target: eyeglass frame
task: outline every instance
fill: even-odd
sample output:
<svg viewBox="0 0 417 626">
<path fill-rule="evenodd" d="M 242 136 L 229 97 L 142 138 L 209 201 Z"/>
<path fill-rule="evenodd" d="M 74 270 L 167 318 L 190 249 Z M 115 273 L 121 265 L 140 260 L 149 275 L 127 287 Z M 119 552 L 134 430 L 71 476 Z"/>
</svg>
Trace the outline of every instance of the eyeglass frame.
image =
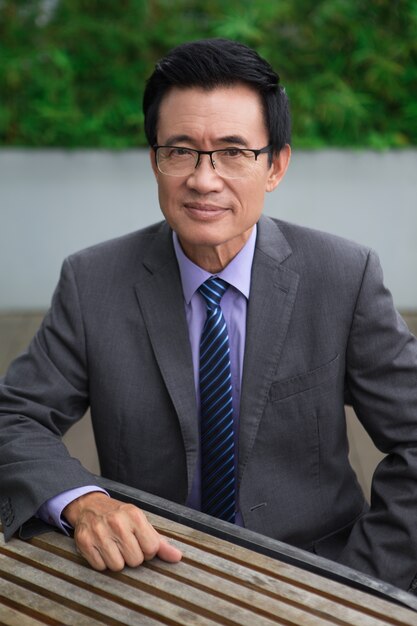
<svg viewBox="0 0 417 626">
<path fill-rule="evenodd" d="M 225 178 L 234 179 L 236 180 L 243 177 L 232 177 L 224 176 L 217 171 L 215 166 L 215 162 L 212 155 L 217 152 L 222 152 L 233 149 L 245 152 L 252 152 L 254 155 L 254 161 L 257 162 L 258 156 L 261 154 L 265 154 L 270 153 L 273 148 L 272 144 L 270 144 L 261 149 L 257 149 L 243 148 L 235 146 L 231 146 L 210 151 L 199 150 L 186 146 L 164 145 L 158 145 L 156 144 L 152 146 L 155 153 L 156 164 L 160 173 L 169 176 L 177 177 L 188 176 L 200 165 L 201 155 L 208 155 L 210 158 L 210 162 L 213 169 L 220 177 Z M 197 153 L 197 159 L 193 170 L 191 170 L 189 174 L 170 174 L 160 171 L 158 159 L 158 148 L 175 148 L 188 150 L 193 153 Z"/>
</svg>

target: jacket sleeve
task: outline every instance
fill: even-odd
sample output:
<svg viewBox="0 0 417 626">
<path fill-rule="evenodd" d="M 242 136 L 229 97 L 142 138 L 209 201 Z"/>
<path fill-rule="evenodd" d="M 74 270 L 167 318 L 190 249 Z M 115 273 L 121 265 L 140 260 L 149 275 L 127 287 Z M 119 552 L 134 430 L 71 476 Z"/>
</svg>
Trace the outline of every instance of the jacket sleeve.
<svg viewBox="0 0 417 626">
<path fill-rule="evenodd" d="M 53 297 L 51 308 L 26 352 L 20 356 L 11 364 L 5 377 L 0 380 L 0 511 L 6 540 L 50 498 L 66 490 L 95 483 L 93 475 L 83 468 L 77 459 L 71 458 L 61 438 L 71 425 L 83 416 L 88 406 L 88 368 L 83 324 L 76 282 L 71 263 L 67 259 L 63 266 L 59 283 Z"/>
<path fill-rule="evenodd" d="M 356 305 L 350 334 L 346 364 L 348 393 L 355 412 L 378 448 L 387 455 L 377 468 L 373 476 L 370 509 L 354 526 L 347 544 L 339 560 L 349 566 L 368 573 L 402 588 L 408 589 L 417 571 L 417 342 L 394 307 L 390 293 L 384 288 L 382 273 L 377 256 L 371 252 L 368 259 Z"/>
</svg>

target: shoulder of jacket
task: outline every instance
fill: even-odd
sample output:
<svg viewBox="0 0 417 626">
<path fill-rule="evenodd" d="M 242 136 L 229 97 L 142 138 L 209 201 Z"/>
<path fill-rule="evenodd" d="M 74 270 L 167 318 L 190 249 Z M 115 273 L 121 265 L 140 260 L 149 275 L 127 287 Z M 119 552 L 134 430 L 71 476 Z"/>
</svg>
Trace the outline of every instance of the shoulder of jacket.
<svg viewBox="0 0 417 626">
<path fill-rule="evenodd" d="M 278 227 L 287 240 L 294 253 L 298 252 L 308 256 L 312 254 L 336 256 L 341 257 L 366 260 L 371 252 L 371 248 L 362 244 L 339 235 L 277 219 L 270 218 Z"/>
<path fill-rule="evenodd" d="M 164 231 L 169 236 L 170 230 L 166 222 L 162 221 L 139 230 L 89 246 L 68 256 L 64 261 L 74 265 L 85 264 L 109 261 L 132 256 L 141 257 L 152 243 L 155 236 Z"/>
</svg>

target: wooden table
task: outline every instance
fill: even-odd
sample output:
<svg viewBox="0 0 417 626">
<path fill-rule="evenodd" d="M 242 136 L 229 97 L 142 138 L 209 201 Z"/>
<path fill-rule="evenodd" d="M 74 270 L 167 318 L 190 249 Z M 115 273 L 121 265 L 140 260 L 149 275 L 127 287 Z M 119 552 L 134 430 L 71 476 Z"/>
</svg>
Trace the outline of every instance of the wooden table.
<svg viewBox="0 0 417 626">
<path fill-rule="evenodd" d="M 77 626 L 112 625 L 208 625 L 265 626 L 276 624 L 300 626 L 349 625 L 355 626 L 402 625 L 417 625 L 417 602 L 414 597 L 395 588 L 299 550 L 281 544 L 226 524 L 159 499 L 106 481 L 115 495 L 127 500 L 133 500 L 148 509 L 162 508 L 166 516 L 147 513 L 152 524 L 184 552 L 183 560 L 177 564 L 167 564 L 156 558 L 136 569 L 125 568 L 121 573 L 93 571 L 76 552 L 73 540 L 56 532 L 49 532 L 26 541 L 16 538 L 6 544 L 0 534 L 0 623 L 15 626 L 73 624 Z M 237 534 L 234 541 L 253 546 L 249 548 L 215 536 L 230 532 Z M 273 557 L 253 549 L 258 537 L 261 552 L 276 550 Z M 212 527 L 207 533 L 194 527 L 205 524 Z M 301 559 L 297 565 L 289 562 Z"/>
</svg>

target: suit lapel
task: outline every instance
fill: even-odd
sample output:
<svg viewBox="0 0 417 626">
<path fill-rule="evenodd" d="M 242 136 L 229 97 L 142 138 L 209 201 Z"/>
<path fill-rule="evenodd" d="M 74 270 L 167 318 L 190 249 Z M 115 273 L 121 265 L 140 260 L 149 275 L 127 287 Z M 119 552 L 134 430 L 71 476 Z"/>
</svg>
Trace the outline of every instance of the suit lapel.
<svg viewBox="0 0 417 626">
<path fill-rule="evenodd" d="M 247 323 L 240 412 L 239 451 L 239 479 L 241 479 L 253 445 L 268 396 L 270 385 L 276 371 L 290 320 L 299 280 L 298 274 L 285 268 L 282 263 L 291 253 L 291 248 L 275 222 L 263 216 L 258 224 L 257 241 L 252 269 L 251 288 L 248 306 Z"/>
<path fill-rule="evenodd" d="M 165 223 L 156 236 L 139 272 L 139 279 L 135 287 L 138 301 L 149 335 L 156 359 L 179 420 L 186 452 L 188 484 L 190 489 L 194 473 L 198 447 L 198 427 L 192 358 L 184 306 L 181 282 L 169 227 Z"/>
</svg>

